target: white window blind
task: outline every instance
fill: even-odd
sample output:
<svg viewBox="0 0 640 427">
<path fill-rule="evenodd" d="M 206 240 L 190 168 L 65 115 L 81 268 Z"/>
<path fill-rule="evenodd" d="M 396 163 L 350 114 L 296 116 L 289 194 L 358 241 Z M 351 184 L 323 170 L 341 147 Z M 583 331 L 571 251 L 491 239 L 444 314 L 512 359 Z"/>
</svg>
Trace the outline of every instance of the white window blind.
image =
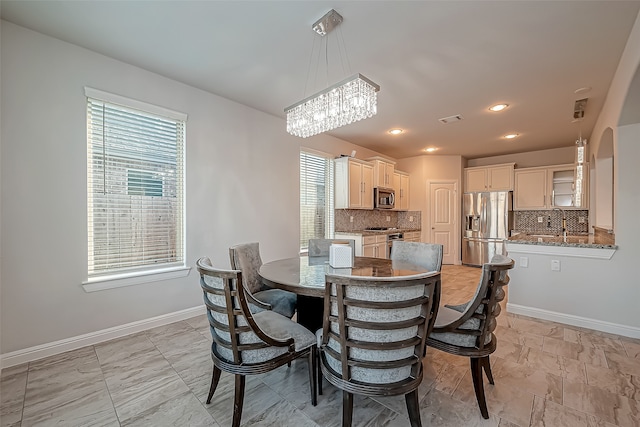
<svg viewBox="0 0 640 427">
<path fill-rule="evenodd" d="M 184 166 L 185 120 L 152 113 L 90 97 L 99 91 L 87 89 L 88 177 L 88 272 L 89 278 L 97 276 L 141 272 L 163 268 L 184 266 Z M 141 102 L 133 101 L 131 105 L 142 106 Z M 113 94 L 120 102 L 124 99 Z"/>
<path fill-rule="evenodd" d="M 330 157 L 306 151 L 300 151 L 300 158 L 300 247 L 302 252 L 308 249 L 308 240 L 312 238 L 332 238 L 334 233 L 334 177 L 333 162 Z"/>
</svg>

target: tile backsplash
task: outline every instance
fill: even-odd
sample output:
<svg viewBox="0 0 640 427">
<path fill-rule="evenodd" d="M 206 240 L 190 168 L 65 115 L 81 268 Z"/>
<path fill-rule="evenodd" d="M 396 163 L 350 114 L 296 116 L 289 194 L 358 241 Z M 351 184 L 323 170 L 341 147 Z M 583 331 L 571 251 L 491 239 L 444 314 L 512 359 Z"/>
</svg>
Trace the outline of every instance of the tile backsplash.
<svg viewBox="0 0 640 427">
<path fill-rule="evenodd" d="M 536 234 L 560 233 L 562 229 L 562 215 L 560 211 L 540 210 L 534 210 L 530 211 L 514 211 L 514 229 L 517 231 Z M 567 233 L 589 233 L 588 216 L 588 210 L 565 210 L 567 222 Z M 538 218 L 542 218 L 542 222 L 538 222 Z"/>
<path fill-rule="evenodd" d="M 349 232 L 362 230 L 367 227 L 394 227 L 406 229 L 421 229 L 421 211 L 406 211 L 374 210 L 342 209 L 335 209 L 335 231 L 342 232 Z"/>
</svg>

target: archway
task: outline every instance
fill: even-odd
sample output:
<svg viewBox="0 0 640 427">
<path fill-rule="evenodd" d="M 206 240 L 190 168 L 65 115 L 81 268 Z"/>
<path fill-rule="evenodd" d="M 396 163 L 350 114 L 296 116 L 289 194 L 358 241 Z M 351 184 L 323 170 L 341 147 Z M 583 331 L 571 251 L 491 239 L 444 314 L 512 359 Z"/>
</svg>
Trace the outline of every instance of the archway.
<svg viewBox="0 0 640 427">
<path fill-rule="evenodd" d="M 612 128 L 608 128 L 603 132 L 597 152 L 593 161 L 595 164 L 590 167 L 595 170 L 595 175 L 590 181 L 595 186 L 594 190 L 596 199 L 595 208 L 595 225 L 613 230 L 614 224 L 614 135 Z"/>
</svg>

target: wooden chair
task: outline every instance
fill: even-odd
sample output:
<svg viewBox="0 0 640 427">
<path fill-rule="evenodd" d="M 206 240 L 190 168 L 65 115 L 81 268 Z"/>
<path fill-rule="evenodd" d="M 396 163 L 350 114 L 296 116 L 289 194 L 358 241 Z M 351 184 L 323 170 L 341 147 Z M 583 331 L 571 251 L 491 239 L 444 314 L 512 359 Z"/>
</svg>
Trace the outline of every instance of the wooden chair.
<svg viewBox="0 0 640 427">
<path fill-rule="evenodd" d="M 343 390 L 343 405 L 342 426 L 352 426 L 353 394 L 372 396 L 404 395 L 412 427 L 421 426 L 417 389 L 423 378 L 422 362 L 426 339 L 433 325 L 438 308 L 440 283 L 440 273 L 426 273 L 402 278 L 354 277 L 334 275 L 326 275 L 325 308 L 320 351 L 321 369 L 324 376 L 330 383 Z"/>
<path fill-rule="evenodd" d="M 442 268 L 443 252 L 443 245 L 437 244 L 396 240 L 392 244 L 390 259 L 396 261 L 401 261 L 420 266 L 430 271 L 436 271 L 440 272 Z"/>
<path fill-rule="evenodd" d="M 242 272 L 235 270 L 222 270 L 213 268 L 208 258 L 202 258 L 197 261 L 197 268 L 200 274 L 200 280 L 212 336 L 211 356 L 213 360 L 213 373 L 209 392 L 206 403 L 209 404 L 216 389 L 222 371 L 235 374 L 235 390 L 233 420 L 233 427 L 240 426 L 244 398 L 245 376 L 264 373 L 273 370 L 302 356 L 308 356 L 311 400 L 312 405 L 316 406 L 316 373 L 317 343 L 315 335 L 304 327 L 273 311 L 266 310 L 253 314 L 249 309 L 245 290 L 242 284 Z"/>
<path fill-rule="evenodd" d="M 289 318 L 293 317 L 296 309 L 297 297 L 294 293 L 279 289 L 270 288 L 263 284 L 258 272 L 262 264 L 258 242 L 249 243 L 232 246 L 229 250 L 231 268 L 235 270 L 241 270 L 247 297 L 251 304 L 252 311 L 256 312 L 262 310 L 272 310 Z"/>
<path fill-rule="evenodd" d="M 505 298 L 504 286 L 509 282 L 507 271 L 513 268 L 514 260 L 501 255 L 495 255 L 490 262 L 483 265 L 481 278 L 475 294 L 471 300 L 466 303 L 454 306 L 446 305 L 440 308 L 433 329 L 428 338 L 427 345 L 451 354 L 465 356 L 470 358 L 471 371 L 476 397 L 483 418 L 489 419 L 485 396 L 482 369 L 490 383 L 494 384 L 490 364 L 489 355 L 495 351 L 498 342 L 493 332 L 497 325 L 496 318 L 501 312 L 500 302 Z"/>
</svg>

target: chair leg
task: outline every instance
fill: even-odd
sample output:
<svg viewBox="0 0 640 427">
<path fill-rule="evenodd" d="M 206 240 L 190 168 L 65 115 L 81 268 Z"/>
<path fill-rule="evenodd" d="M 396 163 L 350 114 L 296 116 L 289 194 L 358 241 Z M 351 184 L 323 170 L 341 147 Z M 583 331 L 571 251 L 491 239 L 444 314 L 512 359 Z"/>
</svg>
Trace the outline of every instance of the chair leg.
<svg viewBox="0 0 640 427">
<path fill-rule="evenodd" d="M 473 381 L 476 397 L 481 413 L 484 419 L 488 419 L 489 417 L 484 391 L 484 390 L 481 361 L 477 358 L 470 358 L 471 370 L 471 374 Z"/>
<path fill-rule="evenodd" d="M 317 368 L 317 380 L 318 394 L 321 395 L 323 394 L 323 376 L 321 368 L 321 353 L 320 349 L 318 349 L 316 354 L 317 356 L 317 360 L 316 364 Z"/>
<path fill-rule="evenodd" d="M 418 397 L 418 393 L 417 389 L 409 393 L 405 394 L 405 398 L 408 412 L 410 420 L 411 427 L 422 427 L 420 413 Z"/>
<path fill-rule="evenodd" d="M 480 359 L 480 362 L 484 370 L 490 384 L 494 385 L 494 380 L 493 378 L 491 369 L 489 356 L 487 356 Z"/>
<path fill-rule="evenodd" d="M 239 427 L 241 420 L 243 405 L 245 382 L 245 376 L 241 375 L 235 375 L 235 392 L 234 403 L 233 418 L 232 427 Z"/>
<path fill-rule="evenodd" d="M 213 395 L 217 387 L 219 380 L 221 376 L 221 371 L 218 367 L 214 365 L 213 367 L 213 371 L 211 383 L 209 393 L 206 402 L 208 404 L 210 403 Z"/>
<path fill-rule="evenodd" d="M 353 398 L 353 394 L 343 390 L 343 408 L 342 423 L 342 427 L 352 427 Z"/>
<path fill-rule="evenodd" d="M 317 369 L 316 365 L 317 359 L 317 347 L 314 345 L 311 349 L 309 356 L 309 373 L 311 398 L 312 406 L 317 406 L 317 386 L 316 377 Z"/>
</svg>

